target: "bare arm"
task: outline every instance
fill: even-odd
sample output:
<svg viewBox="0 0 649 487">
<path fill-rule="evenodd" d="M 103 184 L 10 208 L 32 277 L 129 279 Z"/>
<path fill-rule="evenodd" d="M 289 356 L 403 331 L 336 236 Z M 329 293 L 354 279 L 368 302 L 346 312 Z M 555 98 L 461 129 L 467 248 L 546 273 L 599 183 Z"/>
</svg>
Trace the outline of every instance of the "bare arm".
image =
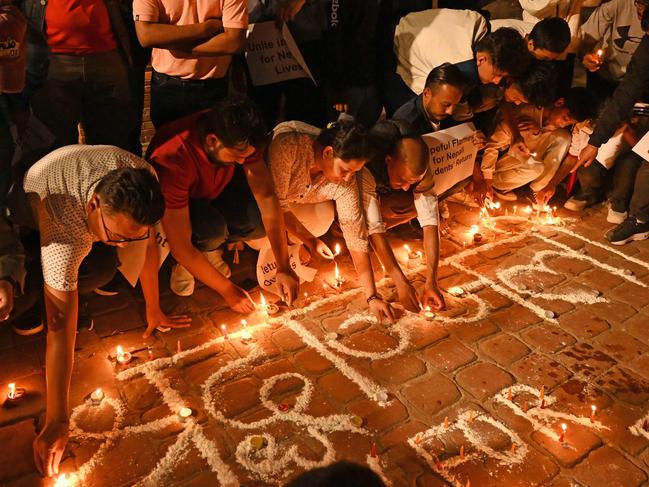
<svg viewBox="0 0 649 487">
<path fill-rule="evenodd" d="M 244 52 L 246 40 L 246 29 L 232 28 L 225 28 L 224 32 L 209 39 L 193 47 L 190 52 L 191 56 L 204 57 L 228 55 Z"/>
<path fill-rule="evenodd" d="M 283 294 L 282 298 L 290 305 L 297 296 L 299 283 L 290 266 L 285 221 L 274 189 L 271 174 L 262 160 L 244 166 L 245 173 L 250 187 L 260 210 L 264 227 L 276 260 L 278 268 L 276 277 L 278 286 Z"/>
<path fill-rule="evenodd" d="M 407 310 L 415 312 L 419 311 L 419 303 L 416 292 L 403 272 L 395 256 L 392 248 L 384 232 L 370 235 L 370 241 L 379 259 L 385 268 L 386 272 L 391 278 L 396 286 L 400 301 Z"/>
<path fill-rule="evenodd" d="M 360 283 L 367 299 L 377 294 L 377 292 L 369 253 L 365 252 L 350 250 L 350 254 L 359 278 Z M 390 322 L 394 322 L 394 317 L 391 309 L 388 303 L 380 299 L 369 300 L 369 307 L 373 314 L 381 321 L 384 317 Z"/>
<path fill-rule="evenodd" d="M 147 242 L 147 250 L 144 265 L 139 277 L 146 306 L 147 328 L 144 334 L 145 339 L 158 327 L 173 328 L 189 327 L 191 323 L 191 318 L 185 315 L 168 317 L 162 312 L 159 302 L 159 283 L 158 279 L 159 263 L 159 254 L 154 231 L 152 231 Z"/>
<path fill-rule="evenodd" d="M 153 47 L 167 49 L 172 49 L 189 50 L 194 46 L 224 31 L 220 19 L 211 19 L 206 21 L 193 24 L 183 25 L 173 25 L 155 22 L 137 21 L 135 23 L 136 34 L 140 43 L 143 47 Z"/>
<path fill-rule="evenodd" d="M 56 290 L 45 284 L 44 289 L 46 314 L 48 326 L 46 350 L 46 387 L 47 391 L 45 425 L 39 435 L 34 442 L 34 458 L 37 468 L 43 475 L 52 476 L 58 473 L 59 464 L 67 443 L 69 427 L 69 391 L 72 372 L 78 313 L 78 291 L 62 291 Z"/>
<path fill-rule="evenodd" d="M 444 300 L 438 288 L 437 275 L 439 264 L 439 233 L 437 225 L 428 225 L 423 227 L 424 241 L 424 249 L 427 263 L 426 280 L 422 300 L 424 306 L 429 306 L 433 309 L 439 310 L 444 309 L 445 305 Z"/>
<path fill-rule="evenodd" d="M 166 209 L 162 222 L 173 257 L 195 277 L 220 294 L 231 308 L 237 312 L 246 313 L 254 311 L 254 306 L 247 293 L 234 284 L 215 269 L 206 258 L 191 242 L 192 231 L 189 213 L 189 206 L 181 209 Z"/>
</svg>

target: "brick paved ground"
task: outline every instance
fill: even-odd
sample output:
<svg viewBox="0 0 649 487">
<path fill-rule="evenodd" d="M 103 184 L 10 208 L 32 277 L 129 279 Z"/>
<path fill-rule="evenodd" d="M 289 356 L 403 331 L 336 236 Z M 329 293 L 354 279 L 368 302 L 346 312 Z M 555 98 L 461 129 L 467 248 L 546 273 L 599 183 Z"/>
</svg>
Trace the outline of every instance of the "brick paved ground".
<svg viewBox="0 0 649 487">
<path fill-rule="evenodd" d="M 193 314 L 194 326 L 143 340 L 142 300 L 126 289 L 117 297 L 93 297 L 94 330 L 79 331 L 72 391 L 76 425 L 62 469 L 78 474 L 88 486 L 155 485 L 270 485 L 291 477 L 309 466 L 342 458 L 373 465 L 394 486 L 470 485 L 475 486 L 649 486 L 649 364 L 649 244 L 644 242 L 613 249 L 603 245 L 604 209 L 597 210 L 568 228 L 580 234 L 529 222 L 497 222 L 497 239 L 488 231 L 479 252 L 463 248 L 464 230 L 478 219 L 475 212 L 454 208 L 455 230 L 444 237 L 444 263 L 439 271 L 442 288 L 460 285 L 467 291 L 463 297 L 448 296 L 449 309 L 431 321 L 407 315 L 395 326 L 382 326 L 363 316 L 363 300 L 351 281 L 340 296 L 329 290 L 324 302 L 321 278 L 306 287 L 311 311 L 300 314 L 303 296 L 296 309 L 266 323 L 260 315 L 248 317 L 255 341 L 243 345 L 237 333 L 240 318 L 223 309 L 217 295 L 201 286 L 191 299 L 162 294 L 168 309 Z M 43 337 L 21 338 L 6 328 L 0 329 L 0 391 L 12 380 L 29 391 L 20 405 L 0 408 L 0 485 L 15 486 L 41 485 L 32 465 L 31 447 L 37 418 L 43 409 Z M 137 353 L 128 368 L 116 368 L 110 357 L 118 344 Z M 98 407 L 83 402 L 95 387 L 102 387 L 108 398 Z M 192 419 L 180 424 L 175 413 L 183 403 L 193 409 Z M 265 435 L 265 446 L 255 451 L 250 437 Z M 224 339 L 218 325 L 228 323 L 229 339 Z M 340 260 L 345 275 L 352 276 L 347 259 Z M 381 290 L 388 297 L 395 293 L 388 282 Z M 240 267 L 234 269 L 239 281 L 248 278 Z M 374 441 L 378 458 L 367 458 Z M 418 288 L 424 277 L 412 270 Z M 403 241 L 393 241 L 400 254 Z M 568 427 L 561 439 L 561 422 Z M 591 405 L 597 406 L 591 422 Z"/>
</svg>

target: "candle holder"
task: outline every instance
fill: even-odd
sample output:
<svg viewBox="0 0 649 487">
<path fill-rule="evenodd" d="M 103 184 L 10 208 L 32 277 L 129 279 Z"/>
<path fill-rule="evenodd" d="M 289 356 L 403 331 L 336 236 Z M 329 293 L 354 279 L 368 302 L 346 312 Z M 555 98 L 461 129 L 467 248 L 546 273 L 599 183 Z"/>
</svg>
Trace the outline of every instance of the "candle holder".
<svg viewBox="0 0 649 487">
<path fill-rule="evenodd" d="M 481 233 L 477 232 L 473 234 L 473 241 L 475 244 L 479 244 L 483 241 L 483 237 Z"/>
<path fill-rule="evenodd" d="M 407 268 L 411 269 L 416 267 L 421 263 L 422 257 L 422 253 L 419 251 L 415 251 L 410 249 L 409 245 L 405 244 L 404 248 L 407 254 Z"/>
<path fill-rule="evenodd" d="M 462 297 L 465 293 L 464 289 L 458 286 L 454 286 L 448 289 L 448 293 L 456 297 Z"/>
<path fill-rule="evenodd" d="M 252 449 L 257 450 L 255 451 L 260 450 L 266 446 L 267 444 L 265 437 L 261 436 L 254 436 L 250 438 L 250 445 Z"/>
<path fill-rule="evenodd" d="M 261 298 L 260 304 L 259 306 L 262 312 L 264 312 L 268 315 L 273 315 L 278 313 L 279 311 L 279 306 L 273 303 L 267 303 L 263 294 L 264 293 L 260 294 Z"/>
<path fill-rule="evenodd" d="M 91 402 L 92 404 L 96 406 L 100 404 L 103 400 L 105 396 L 101 388 L 97 388 L 96 390 L 92 392 L 90 396 Z"/>
<path fill-rule="evenodd" d="M 117 346 L 115 359 L 118 365 L 123 365 L 121 366 L 128 364 L 132 360 L 132 356 L 130 352 L 126 351 L 125 352 L 121 346 Z"/>
<path fill-rule="evenodd" d="M 191 408 L 185 407 L 181 407 L 178 412 L 177 415 L 180 422 L 183 423 L 185 422 L 192 416 L 193 412 Z"/>
<path fill-rule="evenodd" d="M 429 306 L 426 306 L 424 310 L 423 311 L 424 318 L 428 321 L 432 321 L 435 319 L 435 315 L 431 310 Z"/>
<path fill-rule="evenodd" d="M 24 388 L 17 388 L 15 383 L 8 384 L 8 389 L 6 398 L 6 402 L 10 404 L 15 404 L 19 402 L 24 398 L 26 391 Z"/>
</svg>

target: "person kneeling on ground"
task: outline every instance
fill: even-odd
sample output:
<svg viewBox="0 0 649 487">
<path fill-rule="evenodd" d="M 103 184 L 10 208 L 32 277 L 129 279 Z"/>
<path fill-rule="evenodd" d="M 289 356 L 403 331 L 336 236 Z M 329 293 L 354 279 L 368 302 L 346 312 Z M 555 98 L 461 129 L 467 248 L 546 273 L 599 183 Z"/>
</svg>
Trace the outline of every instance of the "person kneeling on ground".
<svg viewBox="0 0 649 487">
<path fill-rule="evenodd" d="M 263 155 L 266 136 L 257 108 L 250 100 L 238 97 L 230 97 L 218 102 L 212 109 L 191 115 L 163 126 L 153 139 L 148 150 L 147 157 L 158 172 L 166 207 L 162 222 L 171 252 L 177 262 L 172 271 L 170 287 L 177 295 L 188 296 L 193 293 L 195 277 L 219 293 L 233 310 L 242 313 L 252 312 L 255 308 L 247 292 L 230 281 L 231 270 L 223 260 L 223 243 L 253 240 L 267 235 L 278 265 L 277 285 L 283 299 L 290 305 L 297 295 L 299 282 L 290 267 L 284 220 Z"/>
<path fill-rule="evenodd" d="M 373 233 L 373 221 L 366 224 L 362 201 L 356 179 L 356 173 L 361 171 L 374 151 L 372 138 L 362 126 L 353 122 L 340 121 L 329 124 L 324 130 L 299 122 L 284 122 L 275 128 L 268 152 L 268 160 L 278 199 L 286 221 L 287 230 L 292 238 L 304 244 L 315 263 L 333 260 L 334 254 L 318 236 L 324 234 L 333 221 L 335 209 L 342 232 L 366 296 L 370 311 L 380 320 L 395 321 L 391 305 L 378 295 L 369 253 L 368 226 Z M 377 223 L 380 218 L 372 217 L 372 211 L 367 214 Z"/>
</svg>

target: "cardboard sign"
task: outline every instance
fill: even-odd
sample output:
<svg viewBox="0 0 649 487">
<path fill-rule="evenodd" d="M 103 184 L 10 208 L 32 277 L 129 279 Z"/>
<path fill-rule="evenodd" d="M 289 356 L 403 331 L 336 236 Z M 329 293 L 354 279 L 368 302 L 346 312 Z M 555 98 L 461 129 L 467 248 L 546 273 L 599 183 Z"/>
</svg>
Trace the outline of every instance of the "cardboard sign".
<svg viewBox="0 0 649 487">
<path fill-rule="evenodd" d="M 649 132 L 647 132 L 632 149 L 633 151 L 645 160 L 649 162 Z"/>
<path fill-rule="evenodd" d="M 281 296 L 276 287 L 276 280 L 277 266 L 275 258 L 269 243 L 267 240 L 265 244 L 260 250 L 257 263 L 257 276 L 258 282 L 261 288 L 278 296 Z M 289 245 L 289 259 L 290 265 L 302 283 L 305 281 L 311 282 L 315 277 L 317 270 L 306 266 L 302 264 L 299 256 L 302 245 Z"/>
<path fill-rule="evenodd" d="M 310 78 L 313 82 L 313 78 L 290 32 L 284 23 L 280 29 L 274 21 L 249 24 L 246 47 L 246 59 L 253 85 L 260 86 L 293 79 L 304 78 Z"/>
<path fill-rule="evenodd" d="M 145 262 L 146 253 L 148 241 L 144 240 L 131 243 L 124 247 L 118 248 L 118 255 L 120 262 L 119 270 L 130 284 L 134 287 L 136 285 Z M 150 230 L 155 232 L 155 237 L 158 249 L 159 261 L 159 267 L 161 267 L 170 252 L 168 243 L 162 225 L 159 223 Z"/>
<path fill-rule="evenodd" d="M 476 157 L 477 150 L 471 139 L 475 130 L 473 123 L 465 123 L 460 125 L 436 132 L 423 135 L 424 140 L 428 146 L 430 159 L 429 164 L 433 175 L 435 192 L 438 196 L 457 183 L 471 176 L 473 172 L 473 168 Z"/>
</svg>

